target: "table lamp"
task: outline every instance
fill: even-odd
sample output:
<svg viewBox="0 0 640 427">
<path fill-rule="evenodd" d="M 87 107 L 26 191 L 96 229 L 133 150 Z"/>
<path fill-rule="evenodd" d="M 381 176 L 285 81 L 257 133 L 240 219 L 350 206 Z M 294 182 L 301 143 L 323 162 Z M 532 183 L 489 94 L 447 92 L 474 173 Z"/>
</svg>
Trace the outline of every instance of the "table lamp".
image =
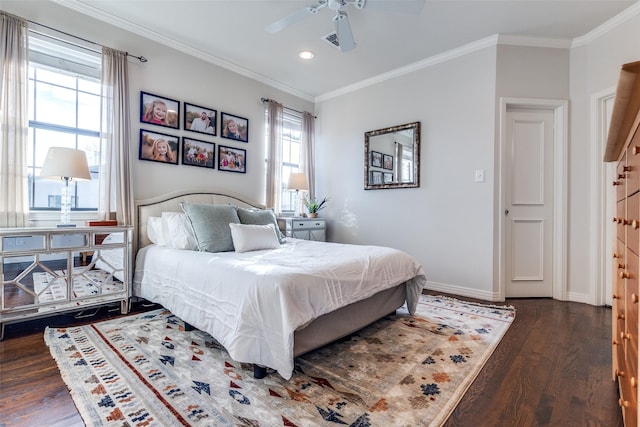
<svg viewBox="0 0 640 427">
<path fill-rule="evenodd" d="M 300 198 L 299 191 L 308 191 L 308 185 L 306 175 L 305 173 L 291 173 L 288 182 L 287 186 L 287 190 L 296 192 L 295 199 L 295 215 L 301 215 L 299 207 Z"/>
<path fill-rule="evenodd" d="M 69 182 L 72 180 L 91 180 L 85 152 L 77 149 L 62 147 L 50 147 L 48 151 L 40 174 L 40 178 L 49 179 L 60 179 L 65 181 L 61 191 L 61 222 L 57 227 L 74 227 L 70 220 L 71 200 L 71 195 L 69 191 Z"/>
</svg>

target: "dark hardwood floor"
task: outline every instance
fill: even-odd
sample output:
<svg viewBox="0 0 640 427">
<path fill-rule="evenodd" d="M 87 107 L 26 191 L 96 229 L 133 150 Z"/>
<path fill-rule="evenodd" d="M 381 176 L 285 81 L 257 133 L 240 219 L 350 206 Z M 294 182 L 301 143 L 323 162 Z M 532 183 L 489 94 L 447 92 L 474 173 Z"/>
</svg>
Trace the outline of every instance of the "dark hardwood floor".
<svg viewBox="0 0 640 427">
<path fill-rule="evenodd" d="M 445 425 L 446 427 L 489 426 L 493 427 L 550 426 L 572 427 L 597 426 L 615 427 L 622 426 L 622 416 L 617 404 L 617 390 L 611 372 L 611 309 L 583 304 L 556 301 L 548 299 L 517 299 L 506 302 L 517 308 L 516 320 Z M 0 426 L 62 426 L 83 425 L 79 415 L 43 340 L 44 324 L 48 322 L 60 326 L 79 323 L 72 318 L 57 317 L 7 326 L 6 337 L 0 344 Z M 145 310 L 137 306 L 136 311 Z"/>
<path fill-rule="evenodd" d="M 552 426 L 573 427 L 600 426 L 613 427 L 622 426 L 622 416 L 618 403 L 617 385 L 612 379 L 611 356 L 611 308 L 595 307 L 585 304 L 558 301 L 547 299 L 513 299 L 506 302 L 516 307 L 516 319 L 483 369 L 447 422 L 445 427 L 474 426 Z"/>
</svg>

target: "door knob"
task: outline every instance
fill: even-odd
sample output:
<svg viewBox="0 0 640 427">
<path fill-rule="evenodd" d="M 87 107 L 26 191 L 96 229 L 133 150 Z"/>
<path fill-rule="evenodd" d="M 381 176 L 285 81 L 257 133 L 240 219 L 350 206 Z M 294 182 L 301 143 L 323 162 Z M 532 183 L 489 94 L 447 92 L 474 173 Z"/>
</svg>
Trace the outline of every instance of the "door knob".
<svg viewBox="0 0 640 427">
<path fill-rule="evenodd" d="M 507 209 L 506 208 L 504 212 L 506 216 L 507 215 L 509 214 L 509 210 Z"/>
</svg>

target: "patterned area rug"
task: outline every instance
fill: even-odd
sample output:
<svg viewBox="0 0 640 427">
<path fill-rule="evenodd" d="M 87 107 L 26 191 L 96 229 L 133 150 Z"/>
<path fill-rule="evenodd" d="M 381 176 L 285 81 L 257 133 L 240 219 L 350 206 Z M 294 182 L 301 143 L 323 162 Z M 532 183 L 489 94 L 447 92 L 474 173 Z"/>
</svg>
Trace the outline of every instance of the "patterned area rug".
<svg viewBox="0 0 640 427">
<path fill-rule="evenodd" d="M 185 332 L 183 322 L 164 309 L 80 327 L 46 330 L 45 339 L 86 425 L 148 426 L 185 425 L 230 426 L 300 426 L 340 425 L 359 426 L 439 426 L 446 420 L 495 348 L 516 316 L 514 308 L 469 303 L 449 298 L 422 295 L 416 316 L 411 316 L 402 309 L 353 335 L 296 359 L 296 370 L 288 382 L 274 372 L 261 380 L 253 378 L 252 366 L 233 361 L 223 348 L 207 334 L 199 331 Z"/>
</svg>

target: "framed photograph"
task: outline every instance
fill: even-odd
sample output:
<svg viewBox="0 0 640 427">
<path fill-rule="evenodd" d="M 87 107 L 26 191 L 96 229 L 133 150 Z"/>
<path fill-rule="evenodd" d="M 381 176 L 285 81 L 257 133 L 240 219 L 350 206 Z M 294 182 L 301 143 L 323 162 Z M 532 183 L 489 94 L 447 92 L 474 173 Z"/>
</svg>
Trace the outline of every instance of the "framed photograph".
<svg viewBox="0 0 640 427">
<path fill-rule="evenodd" d="M 141 91 L 140 100 L 140 121 L 146 123 L 178 129 L 180 124 L 179 117 L 179 101 L 174 100 L 164 97 Z"/>
<path fill-rule="evenodd" d="M 215 158 L 215 145 L 214 143 L 197 140 L 186 137 L 182 137 L 182 165 L 189 165 L 215 169 L 214 156 Z"/>
<path fill-rule="evenodd" d="M 247 150 L 218 145 L 218 169 L 221 171 L 226 171 L 242 173 L 246 173 L 246 151 Z"/>
<path fill-rule="evenodd" d="M 140 136 L 139 159 L 178 165 L 179 141 L 179 137 L 150 131 L 144 129 L 140 129 Z"/>
<path fill-rule="evenodd" d="M 382 167 L 382 160 L 383 156 L 381 152 L 371 151 L 371 166 L 376 167 Z"/>
<path fill-rule="evenodd" d="M 231 139 L 244 142 L 248 142 L 248 119 L 222 112 L 221 115 L 221 136 L 224 138 Z"/>
<path fill-rule="evenodd" d="M 385 172 L 383 174 L 383 181 L 385 184 L 394 182 L 393 181 L 393 173 Z"/>
<path fill-rule="evenodd" d="M 383 184 L 383 173 L 380 171 L 371 171 L 371 181 L 372 185 L 379 185 Z"/>
<path fill-rule="evenodd" d="M 383 166 L 382 166 L 384 169 L 393 170 L 393 156 L 391 155 L 384 154 L 383 157 Z"/>
<path fill-rule="evenodd" d="M 217 116 L 217 111 L 211 108 L 190 104 L 184 101 L 184 123 L 183 128 L 187 130 L 216 136 Z"/>
</svg>

